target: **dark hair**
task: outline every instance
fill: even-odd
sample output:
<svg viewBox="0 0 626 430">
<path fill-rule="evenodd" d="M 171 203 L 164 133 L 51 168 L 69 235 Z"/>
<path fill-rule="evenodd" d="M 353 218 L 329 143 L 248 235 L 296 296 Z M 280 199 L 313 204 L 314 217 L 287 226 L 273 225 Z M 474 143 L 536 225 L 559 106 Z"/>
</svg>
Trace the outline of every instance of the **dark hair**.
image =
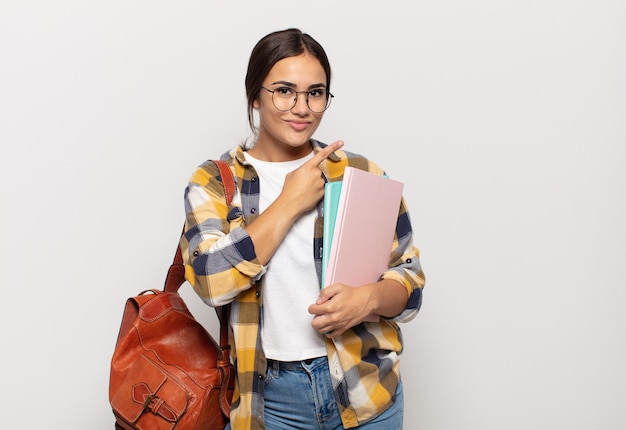
<svg viewBox="0 0 626 430">
<path fill-rule="evenodd" d="M 330 92 L 331 70 L 327 56 L 322 46 L 309 35 L 296 28 L 292 28 L 270 33 L 258 41 L 250 56 L 245 82 L 248 111 L 248 121 L 252 131 L 256 134 L 253 118 L 253 102 L 258 98 L 262 83 L 274 65 L 279 61 L 286 58 L 300 55 L 306 52 L 316 58 L 320 63 L 326 74 L 326 87 Z"/>
</svg>

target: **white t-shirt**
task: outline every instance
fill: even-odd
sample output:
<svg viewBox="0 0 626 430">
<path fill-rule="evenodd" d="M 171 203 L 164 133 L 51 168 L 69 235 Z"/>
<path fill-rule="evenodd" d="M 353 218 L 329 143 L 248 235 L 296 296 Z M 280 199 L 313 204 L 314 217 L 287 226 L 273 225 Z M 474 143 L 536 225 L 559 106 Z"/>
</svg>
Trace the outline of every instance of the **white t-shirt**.
<svg viewBox="0 0 626 430">
<path fill-rule="evenodd" d="M 316 272 L 313 251 L 314 223 L 317 209 L 313 208 L 299 217 L 295 222 L 267 265 L 267 270 L 264 276 L 263 287 L 264 298 L 261 331 L 263 349 L 267 358 L 282 361 L 296 361 L 326 355 L 325 338 L 310 325 L 313 317 L 308 311 L 308 307 L 318 298 L 320 288 Z M 313 157 L 313 151 L 305 157 L 297 160 L 284 162 L 273 162 L 259 161 L 245 152 L 246 160 L 253 165 L 259 177 L 260 191 L 259 209 L 261 213 L 276 199 L 282 190 L 286 175 Z"/>
</svg>

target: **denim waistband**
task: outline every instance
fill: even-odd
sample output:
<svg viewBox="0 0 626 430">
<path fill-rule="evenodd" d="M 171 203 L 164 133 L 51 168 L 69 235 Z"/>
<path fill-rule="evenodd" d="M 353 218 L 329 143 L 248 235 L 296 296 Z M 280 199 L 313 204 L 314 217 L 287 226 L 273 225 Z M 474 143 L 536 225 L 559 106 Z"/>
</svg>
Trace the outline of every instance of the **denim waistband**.
<svg viewBox="0 0 626 430">
<path fill-rule="evenodd" d="M 270 359 L 267 360 L 267 364 L 268 368 L 280 369 L 285 370 L 293 370 L 316 367 L 321 364 L 327 363 L 327 356 L 321 356 L 298 361 L 281 361 Z"/>
</svg>

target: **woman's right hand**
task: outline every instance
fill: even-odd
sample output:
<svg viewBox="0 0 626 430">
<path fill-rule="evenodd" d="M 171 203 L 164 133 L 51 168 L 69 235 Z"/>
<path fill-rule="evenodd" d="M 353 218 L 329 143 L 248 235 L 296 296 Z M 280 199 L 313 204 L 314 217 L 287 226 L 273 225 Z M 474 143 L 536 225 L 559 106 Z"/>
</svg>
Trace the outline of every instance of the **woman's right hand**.
<svg viewBox="0 0 626 430">
<path fill-rule="evenodd" d="M 323 197 L 325 180 L 318 165 L 327 158 L 335 151 L 343 146 L 343 141 L 336 141 L 319 151 L 309 160 L 297 169 L 287 175 L 280 195 L 270 206 L 259 215 L 257 219 L 245 227 L 254 244 L 256 256 L 262 265 L 267 264 L 295 221 L 302 213 L 315 207 Z"/>
<path fill-rule="evenodd" d="M 334 152 L 343 146 L 344 141 L 338 140 L 317 152 L 314 157 L 295 170 L 286 175 L 285 182 L 281 193 L 277 200 L 284 200 L 285 204 L 293 210 L 296 211 L 295 216 L 314 208 L 323 197 L 324 191 L 325 180 L 319 167 L 320 163 L 326 159 Z"/>
</svg>

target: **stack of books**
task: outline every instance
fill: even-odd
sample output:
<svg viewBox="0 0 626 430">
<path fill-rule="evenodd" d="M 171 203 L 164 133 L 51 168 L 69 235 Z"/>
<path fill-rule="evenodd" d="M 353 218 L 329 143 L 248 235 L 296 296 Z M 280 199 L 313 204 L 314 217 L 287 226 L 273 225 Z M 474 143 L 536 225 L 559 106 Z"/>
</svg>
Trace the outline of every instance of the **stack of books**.
<svg viewBox="0 0 626 430">
<path fill-rule="evenodd" d="M 330 182 L 325 185 L 324 208 L 324 233 L 322 253 L 322 286 L 325 287 L 336 283 L 340 283 L 356 287 L 362 285 L 377 282 L 388 268 L 397 220 L 402 197 L 403 183 L 389 178 L 351 167 L 346 167 L 342 181 Z"/>
</svg>

